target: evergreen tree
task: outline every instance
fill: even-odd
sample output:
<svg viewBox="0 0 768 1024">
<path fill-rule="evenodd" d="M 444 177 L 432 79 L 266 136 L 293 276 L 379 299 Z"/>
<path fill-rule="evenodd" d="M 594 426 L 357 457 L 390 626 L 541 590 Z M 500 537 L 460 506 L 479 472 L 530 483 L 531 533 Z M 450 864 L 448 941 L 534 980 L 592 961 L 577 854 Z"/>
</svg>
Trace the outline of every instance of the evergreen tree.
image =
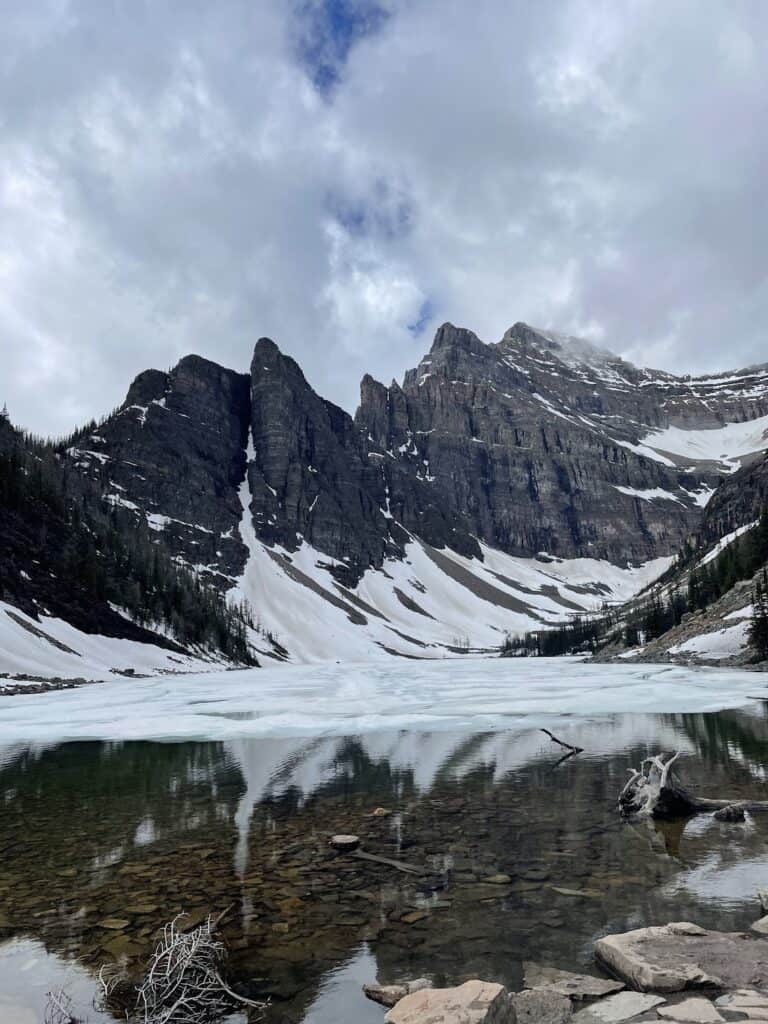
<svg viewBox="0 0 768 1024">
<path fill-rule="evenodd" d="M 768 659 L 768 570 L 764 569 L 756 581 L 753 596 L 753 610 L 749 630 L 749 642 L 755 649 L 759 658 L 763 660 Z"/>
</svg>

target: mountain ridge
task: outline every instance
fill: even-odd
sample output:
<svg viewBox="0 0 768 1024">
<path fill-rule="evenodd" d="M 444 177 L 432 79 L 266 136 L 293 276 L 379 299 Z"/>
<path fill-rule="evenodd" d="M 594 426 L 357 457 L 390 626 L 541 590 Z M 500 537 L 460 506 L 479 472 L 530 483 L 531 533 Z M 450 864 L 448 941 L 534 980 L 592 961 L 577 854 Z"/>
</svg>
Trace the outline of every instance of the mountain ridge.
<svg viewBox="0 0 768 1024">
<path fill-rule="evenodd" d="M 626 599 L 662 572 L 701 525 L 703 511 L 719 485 L 768 446 L 768 365 L 714 376 L 686 377 L 639 368 L 600 348 L 517 322 L 496 343 L 486 344 L 468 329 L 444 323 L 421 361 L 388 387 L 365 374 L 354 416 L 316 393 L 297 362 L 266 337 L 256 342 L 249 373 L 240 373 L 198 356 L 186 356 L 169 371 L 147 370 L 135 377 L 117 411 L 58 446 L 58 457 L 68 469 L 100 483 L 107 505 L 136 519 L 179 566 L 229 598 L 249 600 L 262 627 L 252 638 L 261 656 L 312 658 L 312 643 L 324 657 L 374 651 L 421 657 L 498 647 L 506 631 L 548 626 L 571 614 Z M 303 608 L 304 622 L 294 622 L 292 605 Z"/>
</svg>

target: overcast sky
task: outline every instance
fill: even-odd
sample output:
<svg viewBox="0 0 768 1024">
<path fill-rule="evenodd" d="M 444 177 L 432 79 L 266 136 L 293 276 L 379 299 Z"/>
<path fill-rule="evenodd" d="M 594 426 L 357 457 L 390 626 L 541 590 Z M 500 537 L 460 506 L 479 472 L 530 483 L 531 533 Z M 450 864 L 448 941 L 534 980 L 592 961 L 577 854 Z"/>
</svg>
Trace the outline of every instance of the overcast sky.
<svg viewBox="0 0 768 1024">
<path fill-rule="evenodd" d="M 191 351 L 246 370 L 255 339 L 267 334 L 298 359 L 315 388 L 352 412 L 364 371 L 387 381 L 418 362 L 438 324 L 448 319 L 493 342 L 516 320 L 584 335 L 642 364 L 699 373 L 768 359 L 768 60 L 768 2 L 660 0 L 28 0 L 0 0 L 0 404 L 6 399 L 14 421 L 41 432 L 60 432 L 121 402 L 132 376 L 148 366 L 166 368 Z"/>
</svg>

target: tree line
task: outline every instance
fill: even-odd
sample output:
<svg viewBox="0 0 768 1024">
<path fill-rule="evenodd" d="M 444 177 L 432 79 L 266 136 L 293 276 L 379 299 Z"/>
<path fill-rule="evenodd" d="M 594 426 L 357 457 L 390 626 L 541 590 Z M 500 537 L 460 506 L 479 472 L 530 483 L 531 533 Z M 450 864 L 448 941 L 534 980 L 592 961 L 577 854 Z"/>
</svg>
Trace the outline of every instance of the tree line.
<svg viewBox="0 0 768 1024">
<path fill-rule="evenodd" d="M 28 579 L 65 581 L 74 599 L 82 605 L 105 603 L 126 614 L 135 624 L 162 631 L 183 645 L 215 650 L 238 663 L 254 664 L 246 633 L 253 624 L 251 612 L 245 605 L 229 606 L 224 596 L 170 556 L 144 522 L 129 510 L 107 506 L 101 486 L 66 466 L 51 445 L 14 435 L 8 444 L 10 427 L 3 423 L 5 444 L 0 447 L 0 596 L 8 597 L 19 591 L 19 570 L 22 566 Z"/>
<path fill-rule="evenodd" d="M 620 610 L 605 608 L 599 613 L 578 615 L 547 630 L 531 631 L 521 635 L 507 635 L 501 652 L 508 656 L 553 656 L 595 652 L 610 643 L 620 643 L 627 647 L 634 647 L 656 639 L 681 622 L 686 613 L 704 610 L 730 590 L 736 582 L 752 578 L 759 569 L 764 569 L 755 585 L 749 639 L 759 657 L 768 658 L 768 571 L 764 568 L 768 562 L 768 510 L 764 510 L 756 526 L 734 540 L 705 564 L 698 563 L 689 570 L 687 586 L 670 587 L 664 591 L 657 589 Z M 676 561 L 675 571 L 667 574 L 666 579 L 673 579 L 698 556 L 696 550 L 688 543 Z"/>
</svg>

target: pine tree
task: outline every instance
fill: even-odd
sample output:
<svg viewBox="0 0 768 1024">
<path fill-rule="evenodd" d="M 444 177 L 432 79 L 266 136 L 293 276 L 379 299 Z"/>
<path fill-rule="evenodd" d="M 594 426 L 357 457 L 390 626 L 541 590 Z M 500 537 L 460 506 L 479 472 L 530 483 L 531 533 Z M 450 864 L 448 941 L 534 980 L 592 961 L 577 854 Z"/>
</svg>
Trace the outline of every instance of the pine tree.
<svg viewBox="0 0 768 1024">
<path fill-rule="evenodd" d="M 753 610 L 749 630 L 749 642 L 755 649 L 760 659 L 764 660 L 768 659 L 768 571 L 765 567 L 756 581 L 753 596 Z"/>
</svg>

